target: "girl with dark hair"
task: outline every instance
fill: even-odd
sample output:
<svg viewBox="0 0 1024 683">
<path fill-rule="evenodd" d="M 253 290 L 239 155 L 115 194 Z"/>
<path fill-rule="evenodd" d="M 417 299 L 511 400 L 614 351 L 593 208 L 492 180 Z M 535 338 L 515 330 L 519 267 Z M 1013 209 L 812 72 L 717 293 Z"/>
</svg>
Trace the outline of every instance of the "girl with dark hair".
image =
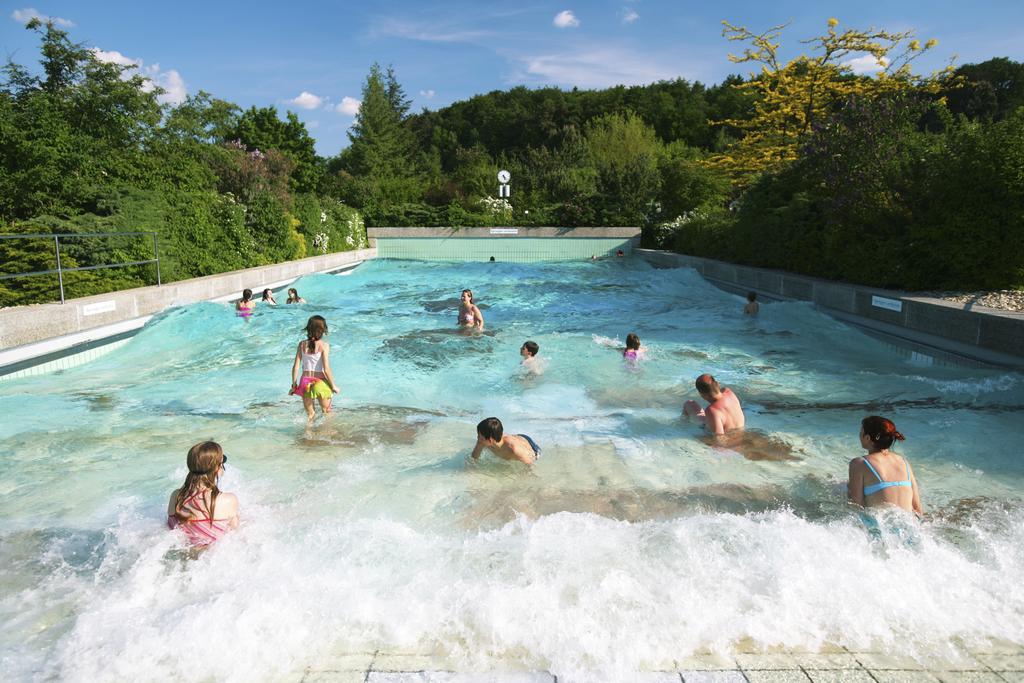
<svg viewBox="0 0 1024 683">
<path fill-rule="evenodd" d="M 288 297 L 285 304 L 296 304 L 307 303 L 303 298 L 298 295 L 297 289 L 293 288 L 288 288 Z"/>
<path fill-rule="evenodd" d="M 920 515 L 923 511 L 917 483 L 910 465 L 905 459 L 889 450 L 895 441 L 902 441 L 906 438 L 898 431 L 892 421 L 878 416 L 869 416 L 863 420 L 860 432 L 860 444 L 868 453 L 850 461 L 849 468 L 848 497 L 851 502 L 866 507 L 893 505 Z"/>
<path fill-rule="evenodd" d="M 188 473 L 183 486 L 172 493 L 168 505 L 168 528 L 182 530 L 191 544 L 203 546 L 213 543 L 238 525 L 238 502 L 235 494 L 220 492 L 218 482 L 228 459 L 220 445 L 215 442 L 208 441 L 196 444 L 188 451 L 187 460 Z"/>
<path fill-rule="evenodd" d="M 626 338 L 625 347 L 622 354 L 625 359 L 635 361 L 642 357 L 644 352 L 641 346 L 640 338 L 634 333 L 629 333 Z"/>
<path fill-rule="evenodd" d="M 464 289 L 461 293 L 458 320 L 458 326 L 465 328 L 473 328 L 482 330 L 484 326 L 484 321 L 480 310 L 476 304 L 471 289 Z"/>
<path fill-rule="evenodd" d="M 252 298 L 252 290 L 247 288 L 248 289 L 243 290 L 242 297 L 236 304 L 236 310 L 239 317 L 247 318 L 252 315 L 254 308 L 255 310 L 256 302 Z"/>
<path fill-rule="evenodd" d="M 262 293 L 262 302 L 267 303 L 271 305 L 277 305 L 277 303 L 273 296 L 273 291 L 269 288 L 265 288 Z"/>
<path fill-rule="evenodd" d="M 309 318 L 306 328 L 306 340 L 299 343 L 292 368 L 292 387 L 289 393 L 301 396 L 309 421 L 315 418 L 314 399 L 318 401 L 325 416 L 332 411 L 332 393 L 340 393 L 333 378 L 329 363 L 330 345 L 321 339 L 328 333 L 327 322 L 322 316 L 315 315 Z"/>
</svg>

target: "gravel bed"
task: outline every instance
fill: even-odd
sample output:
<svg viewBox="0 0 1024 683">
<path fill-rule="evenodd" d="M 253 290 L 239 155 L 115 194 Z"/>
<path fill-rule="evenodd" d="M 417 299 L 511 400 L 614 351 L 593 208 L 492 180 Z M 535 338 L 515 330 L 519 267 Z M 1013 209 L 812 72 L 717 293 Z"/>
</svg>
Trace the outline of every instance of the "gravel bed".
<svg viewBox="0 0 1024 683">
<path fill-rule="evenodd" d="M 1024 290 L 1001 290 L 989 292 L 924 292 L 919 295 L 929 296 L 963 304 L 972 303 L 979 306 L 1014 312 L 1024 312 Z"/>
</svg>

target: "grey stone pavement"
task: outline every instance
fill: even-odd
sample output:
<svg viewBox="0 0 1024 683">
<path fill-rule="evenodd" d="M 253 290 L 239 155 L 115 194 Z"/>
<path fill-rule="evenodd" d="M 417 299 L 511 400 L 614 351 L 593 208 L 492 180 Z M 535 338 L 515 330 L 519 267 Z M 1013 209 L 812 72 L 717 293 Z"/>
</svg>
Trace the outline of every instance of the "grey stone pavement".
<svg viewBox="0 0 1024 683">
<path fill-rule="evenodd" d="M 572 681 L 604 681 L 642 683 L 1024 683 L 1024 646 L 1011 643 L 991 645 L 949 661 L 935 660 L 921 662 L 906 656 L 873 652 L 852 652 L 835 646 L 815 653 L 738 653 L 728 656 L 707 654 L 653 664 L 648 671 L 610 676 L 599 672 L 572 677 Z M 545 671 L 521 671 L 511 670 L 480 672 L 453 671 L 444 658 L 428 654 L 397 654 L 378 652 L 342 655 L 285 679 L 302 683 L 559 683 L 559 677 Z"/>
</svg>

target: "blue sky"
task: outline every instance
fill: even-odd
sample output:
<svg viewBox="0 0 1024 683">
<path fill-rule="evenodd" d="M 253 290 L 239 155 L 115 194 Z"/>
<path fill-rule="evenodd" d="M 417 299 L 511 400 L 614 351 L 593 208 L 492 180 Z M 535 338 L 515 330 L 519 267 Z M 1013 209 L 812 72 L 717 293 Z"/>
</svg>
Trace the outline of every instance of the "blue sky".
<svg viewBox="0 0 1024 683">
<path fill-rule="evenodd" d="M 749 67 L 728 62 L 729 45 L 721 35 L 722 19 L 760 30 L 777 23 L 792 22 L 782 39 L 788 57 L 800 52 L 799 40 L 823 33 L 830 15 L 840 19 L 840 28 L 877 26 L 894 32 L 915 28 L 920 39 L 938 38 L 939 46 L 918 63 L 920 72 L 941 68 L 955 54 L 958 65 L 1001 56 L 1024 62 L 1024 0 L 967 3 L 942 1 L 776 2 L 665 0 L 603 0 L 552 2 L 463 1 L 439 2 L 230 2 L 182 0 L 174 3 L 57 1 L 0 2 L 0 49 L 17 63 L 36 65 L 38 41 L 22 26 L 29 16 L 49 16 L 106 59 L 132 63 L 167 90 L 171 100 L 202 90 L 245 107 L 270 105 L 294 111 L 307 125 L 321 155 L 334 155 L 345 145 L 366 74 L 372 63 L 392 64 L 415 109 L 439 107 L 481 93 L 522 85 L 597 88 L 681 77 L 713 84 L 731 73 L 747 73 Z"/>
</svg>

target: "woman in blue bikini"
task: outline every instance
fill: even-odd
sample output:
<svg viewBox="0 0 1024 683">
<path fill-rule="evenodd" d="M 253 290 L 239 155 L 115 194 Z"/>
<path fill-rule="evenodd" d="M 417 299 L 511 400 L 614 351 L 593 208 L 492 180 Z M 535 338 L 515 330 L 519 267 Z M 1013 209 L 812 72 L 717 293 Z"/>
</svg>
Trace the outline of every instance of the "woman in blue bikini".
<svg viewBox="0 0 1024 683">
<path fill-rule="evenodd" d="M 871 416 L 863 419 L 860 434 L 860 441 L 867 454 L 850 461 L 849 468 L 848 497 L 851 502 L 865 507 L 896 506 L 919 515 L 923 513 L 917 482 L 909 463 L 903 458 L 889 450 L 895 441 L 903 441 L 905 437 L 897 431 L 893 422 L 879 416 Z"/>
</svg>

